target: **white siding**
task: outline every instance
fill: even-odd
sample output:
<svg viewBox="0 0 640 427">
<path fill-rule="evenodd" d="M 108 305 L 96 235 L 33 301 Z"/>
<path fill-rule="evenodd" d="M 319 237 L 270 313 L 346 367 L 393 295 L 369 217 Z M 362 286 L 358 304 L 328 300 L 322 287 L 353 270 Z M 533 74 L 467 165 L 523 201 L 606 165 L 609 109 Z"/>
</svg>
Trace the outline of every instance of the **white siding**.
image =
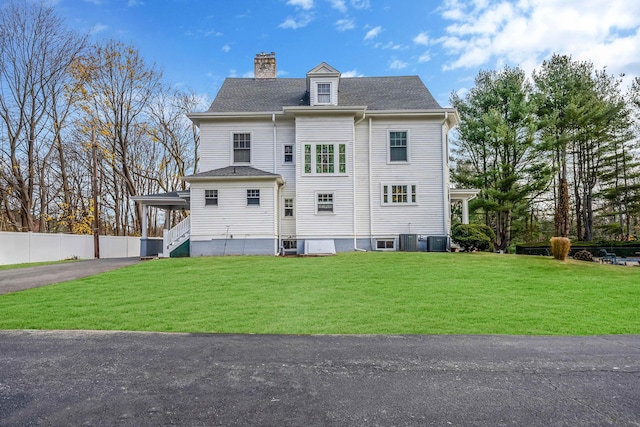
<svg viewBox="0 0 640 427">
<path fill-rule="evenodd" d="M 277 173 L 281 175 L 285 182 L 284 186 L 280 189 L 280 198 L 279 202 L 280 206 L 279 212 L 280 220 L 280 234 L 282 238 L 295 237 L 296 233 L 295 214 L 296 182 L 296 152 L 295 129 L 293 120 L 277 122 L 277 146 L 278 154 Z M 294 199 L 294 217 L 284 217 L 284 198 Z M 293 144 L 293 164 L 284 164 L 284 146 L 287 144 Z"/>
<path fill-rule="evenodd" d="M 446 195 L 443 194 L 443 154 L 441 137 L 442 133 L 441 122 L 436 120 L 374 120 L 372 131 L 372 192 L 373 222 L 372 226 L 374 235 L 394 235 L 402 233 L 413 233 L 431 235 L 446 235 L 444 211 Z M 380 188 L 383 183 L 391 184 L 413 183 L 417 185 L 417 205 L 400 205 L 394 206 L 382 205 Z M 408 131 L 409 159 L 407 163 L 388 163 L 388 132 L 392 130 L 404 130 Z"/>
<path fill-rule="evenodd" d="M 354 120 L 352 116 L 334 117 L 296 117 L 296 146 L 297 150 L 296 167 L 297 174 L 296 189 L 296 230 L 298 238 L 330 237 L 353 237 L 353 192 L 352 149 Z M 304 173 L 304 144 L 325 143 L 346 143 L 347 165 L 347 174 L 339 176 L 328 174 L 313 175 Z M 316 214 L 316 196 L 317 192 L 334 194 L 334 214 Z"/>
<path fill-rule="evenodd" d="M 251 167 L 280 174 L 286 183 L 278 190 L 277 185 L 271 181 L 205 184 L 199 181 L 191 184 L 192 239 L 197 240 L 224 238 L 229 225 L 229 233 L 240 238 L 282 237 L 294 236 L 299 239 L 328 237 L 339 238 L 354 238 L 354 205 L 357 237 L 387 237 L 405 233 L 414 233 L 426 235 L 448 235 L 448 204 L 445 189 L 448 185 L 448 170 L 442 161 L 447 159 L 443 149 L 442 119 L 410 118 L 406 119 L 367 117 L 354 128 L 354 117 L 350 115 L 329 115 L 317 117 L 303 114 L 293 119 L 280 116 L 276 118 L 276 150 L 274 154 L 274 129 L 271 117 L 251 120 L 205 121 L 201 123 L 201 171 L 223 168 L 232 165 L 232 136 L 234 132 L 250 132 L 252 136 Z M 347 158 L 347 173 L 343 175 L 304 174 L 304 145 L 317 143 L 345 143 Z M 417 184 L 417 205 L 381 205 L 381 186 L 383 184 Z M 388 163 L 388 133 L 392 130 L 408 132 L 409 159 L 407 163 Z M 334 194 L 334 214 L 316 213 L 316 196 L 318 192 Z M 246 206 L 246 192 L 248 188 L 261 189 L 261 207 Z M 219 207 L 204 206 L 204 189 L 219 189 Z M 294 219 L 283 217 L 284 198 L 294 198 Z M 284 144 L 294 144 L 294 164 L 284 164 Z M 369 149 L 369 134 L 372 138 Z"/>
<path fill-rule="evenodd" d="M 226 167 L 233 164 L 233 133 L 251 133 L 251 161 L 250 166 L 264 171 L 273 172 L 274 168 L 273 135 L 273 124 L 270 118 L 241 121 L 215 122 L 202 122 L 200 126 L 201 136 L 201 162 L 200 171 L 202 172 Z"/>
<path fill-rule="evenodd" d="M 356 126 L 355 137 L 355 142 L 356 152 L 355 156 L 356 190 L 356 204 L 357 226 L 356 231 L 358 236 L 369 236 L 370 231 L 369 220 L 370 195 L 369 188 L 369 121 L 370 120 L 366 119 Z"/>
<path fill-rule="evenodd" d="M 338 105 L 338 84 L 339 80 L 338 77 L 313 77 L 309 79 L 310 101 L 310 105 L 327 105 L 325 104 L 319 104 L 317 94 L 317 87 L 318 83 L 326 83 L 331 84 L 331 105 Z"/>
<path fill-rule="evenodd" d="M 191 239 L 196 241 L 225 238 L 232 235 L 236 238 L 260 238 L 277 237 L 277 184 L 273 181 L 240 181 L 236 182 L 192 182 L 191 187 Z M 206 206 L 204 202 L 204 189 L 218 189 L 218 206 Z M 260 189 L 260 206 L 247 206 L 247 189 Z"/>
</svg>

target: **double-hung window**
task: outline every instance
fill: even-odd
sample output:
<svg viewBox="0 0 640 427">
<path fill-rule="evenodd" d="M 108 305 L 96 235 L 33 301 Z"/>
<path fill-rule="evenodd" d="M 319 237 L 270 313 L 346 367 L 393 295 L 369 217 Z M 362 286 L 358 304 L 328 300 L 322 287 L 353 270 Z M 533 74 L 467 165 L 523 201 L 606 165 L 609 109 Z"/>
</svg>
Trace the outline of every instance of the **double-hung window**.
<svg viewBox="0 0 640 427">
<path fill-rule="evenodd" d="M 283 161 L 283 163 L 288 164 L 289 164 L 293 163 L 294 155 L 294 149 L 293 151 L 294 146 L 291 144 L 285 144 L 283 147 L 284 156 Z"/>
<path fill-rule="evenodd" d="M 334 213 L 334 193 L 316 193 L 316 209 L 317 213 Z"/>
<path fill-rule="evenodd" d="M 331 104 L 331 83 L 317 83 L 317 104 Z"/>
<path fill-rule="evenodd" d="M 251 133 L 233 133 L 233 159 L 234 163 L 251 163 Z"/>
<path fill-rule="evenodd" d="M 316 144 L 305 144 L 304 149 L 304 173 L 309 174 L 346 174 L 347 170 L 347 165 L 346 144 L 342 143 L 320 143 Z"/>
<path fill-rule="evenodd" d="M 382 204 L 385 205 L 412 204 L 417 204 L 417 184 L 382 184 Z"/>
<path fill-rule="evenodd" d="M 294 215 L 294 203 L 292 198 L 285 198 L 284 201 L 284 217 L 292 218 Z"/>
<path fill-rule="evenodd" d="M 218 204 L 218 190 L 205 190 L 205 205 L 210 206 L 217 206 Z"/>
<path fill-rule="evenodd" d="M 389 131 L 389 162 L 407 162 L 409 157 L 408 156 L 408 131 Z"/>
<path fill-rule="evenodd" d="M 260 190 L 258 189 L 248 189 L 247 192 L 247 205 L 260 205 Z"/>
</svg>

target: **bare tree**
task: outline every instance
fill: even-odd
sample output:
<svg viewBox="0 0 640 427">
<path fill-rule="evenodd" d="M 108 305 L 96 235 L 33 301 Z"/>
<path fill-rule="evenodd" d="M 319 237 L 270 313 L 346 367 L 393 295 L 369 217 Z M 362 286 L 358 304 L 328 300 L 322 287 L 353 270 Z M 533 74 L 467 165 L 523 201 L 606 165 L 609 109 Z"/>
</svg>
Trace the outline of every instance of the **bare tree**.
<svg viewBox="0 0 640 427">
<path fill-rule="evenodd" d="M 142 168 L 134 153 L 139 152 L 138 148 L 148 136 L 145 130 L 147 126 L 146 110 L 160 86 L 161 73 L 152 65 L 148 65 L 135 47 L 114 40 L 110 40 L 95 47 L 74 69 L 76 77 L 83 86 L 84 98 L 83 102 L 87 125 L 96 128 L 100 145 L 105 161 L 110 167 L 110 191 L 115 227 L 114 232 L 118 235 L 129 234 L 132 230 L 139 230 L 142 213 L 141 208 L 136 206 L 131 219 L 135 226 L 130 227 L 129 218 L 131 211 L 130 197 L 139 194 L 137 178 Z"/>
<path fill-rule="evenodd" d="M 55 15 L 53 8 L 43 3 L 16 1 L 7 2 L 0 11 L 0 122 L 2 127 L 0 131 L 0 201 L 14 230 L 32 231 L 44 226 L 43 217 L 48 197 L 42 186 L 46 185 L 43 180 L 49 166 L 59 130 L 63 125 L 63 118 L 52 114 L 54 93 L 61 89 L 70 65 L 84 48 L 84 39 L 72 31 L 66 29 L 61 19 Z"/>
</svg>

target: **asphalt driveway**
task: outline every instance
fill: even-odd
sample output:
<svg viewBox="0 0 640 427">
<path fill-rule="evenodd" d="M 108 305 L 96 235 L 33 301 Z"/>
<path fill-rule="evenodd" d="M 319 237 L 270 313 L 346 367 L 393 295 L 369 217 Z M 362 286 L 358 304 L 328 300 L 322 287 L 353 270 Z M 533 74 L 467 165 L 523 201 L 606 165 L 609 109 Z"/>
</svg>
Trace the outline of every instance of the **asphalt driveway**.
<svg viewBox="0 0 640 427">
<path fill-rule="evenodd" d="M 44 425 L 135 426 L 189 425 L 193 426 L 230 425 L 283 426 L 503 426 L 640 426 L 640 336 L 566 337 L 458 336 L 302 336 L 173 334 L 71 331 L 62 332 L 4 331 L 0 333 L 0 426 Z"/>
<path fill-rule="evenodd" d="M 140 262 L 140 257 L 133 257 L 129 258 L 112 258 L 85 260 L 55 264 L 42 265 L 38 266 L 4 270 L 0 271 L 0 295 L 21 290 L 77 279 L 128 266 Z"/>
</svg>

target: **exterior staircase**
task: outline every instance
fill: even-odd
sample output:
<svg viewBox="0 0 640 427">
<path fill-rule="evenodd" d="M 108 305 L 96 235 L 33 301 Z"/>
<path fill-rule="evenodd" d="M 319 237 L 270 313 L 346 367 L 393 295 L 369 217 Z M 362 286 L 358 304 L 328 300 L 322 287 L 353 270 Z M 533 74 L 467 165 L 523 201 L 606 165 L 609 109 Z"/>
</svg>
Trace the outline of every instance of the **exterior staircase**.
<svg viewBox="0 0 640 427">
<path fill-rule="evenodd" d="M 178 253 L 182 256 L 189 256 L 188 249 L 185 254 L 184 247 L 188 246 L 188 242 L 190 234 L 190 216 L 187 216 L 185 219 L 169 230 L 164 230 L 163 235 L 163 250 L 162 257 L 167 258 L 174 256 Z"/>
</svg>

